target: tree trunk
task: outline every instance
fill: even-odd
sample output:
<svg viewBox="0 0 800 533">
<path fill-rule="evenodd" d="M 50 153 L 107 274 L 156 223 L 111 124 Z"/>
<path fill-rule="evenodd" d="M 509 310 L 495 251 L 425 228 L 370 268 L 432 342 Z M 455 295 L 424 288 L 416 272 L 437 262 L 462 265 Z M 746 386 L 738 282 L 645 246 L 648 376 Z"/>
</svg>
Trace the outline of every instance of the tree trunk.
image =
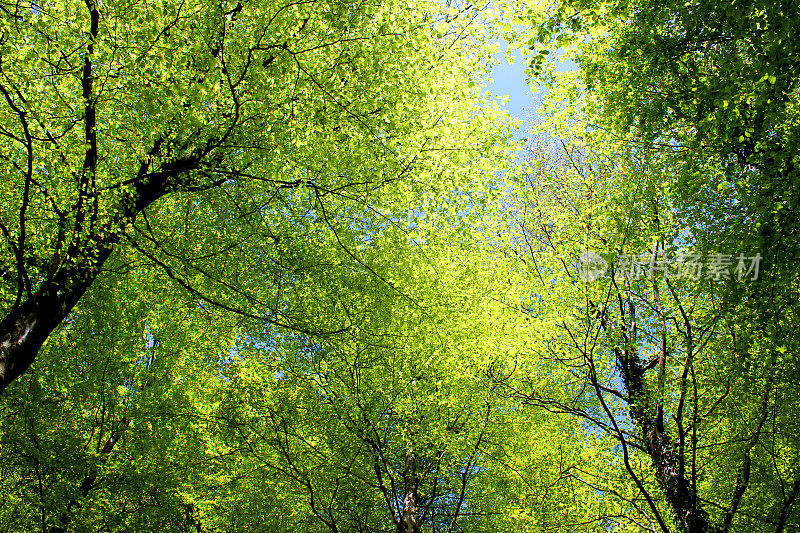
<svg viewBox="0 0 800 533">
<path fill-rule="evenodd" d="M 719 530 L 710 524 L 707 513 L 698 504 L 697 494 L 693 491 L 690 482 L 680 473 L 678 459 L 666 432 L 658 428 L 653 420 L 648 420 L 643 426 L 643 432 L 645 439 L 645 448 L 653 463 L 658 481 L 664 489 L 666 498 L 674 512 L 681 528 L 686 533 L 713 533 Z"/>
<path fill-rule="evenodd" d="M 71 268 L 63 268 L 41 286 L 38 291 L 26 299 L 20 306 L 13 308 L 0 322 L 0 394 L 15 379 L 28 369 L 48 337 L 69 314 L 76 304 L 93 282 L 111 252 L 111 246 L 101 246 L 92 259 L 83 262 L 92 266 L 79 266 Z"/>
<path fill-rule="evenodd" d="M 643 378 L 645 370 L 635 353 L 626 349 L 618 349 L 616 353 L 623 380 L 631 401 L 631 416 L 641 429 L 641 433 L 645 450 L 652 460 L 657 479 L 664 491 L 666 499 L 675 514 L 681 530 L 685 533 L 713 533 L 719 531 L 710 524 L 707 513 L 700 507 L 698 496 L 680 469 L 679 460 L 659 415 L 659 406 L 657 402 L 652 403 L 644 384 Z"/>
<path fill-rule="evenodd" d="M 41 284 L 40 288 L 20 305 L 12 308 L 0 323 L 0 394 L 15 379 L 28 369 L 48 337 L 69 314 L 94 281 L 122 235 L 126 224 L 135 221 L 137 215 L 161 197 L 188 186 L 185 178 L 190 172 L 197 169 L 202 156 L 194 155 L 181 158 L 161 165 L 160 171 L 148 173 L 149 163 L 142 163 L 132 191 L 122 197 L 117 207 L 118 215 L 99 228 L 99 232 L 87 236 L 69 246 L 65 265 L 52 276 Z M 162 142 L 158 139 L 150 152 L 151 156 L 158 153 Z M 221 184 L 224 179 L 205 186 L 195 186 L 194 190 L 201 190 Z M 203 155 L 209 150 L 202 150 Z"/>
<path fill-rule="evenodd" d="M 398 533 L 414 533 L 418 532 L 420 527 L 418 510 L 419 500 L 418 492 L 420 481 L 417 466 L 417 459 L 413 449 L 409 448 L 406 453 L 406 458 L 405 467 L 403 472 L 404 490 L 404 495 L 400 519 L 398 526 Z"/>
<path fill-rule="evenodd" d="M 130 426 L 130 420 L 124 417 L 120 421 L 118 426 L 113 430 L 111 435 L 99 452 L 104 462 L 108 457 L 124 431 Z M 60 526 L 50 528 L 49 533 L 66 533 L 72 518 L 72 510 L 77 507 L 79 508 L 82 504 L 77 500 L 71 500 L 64 511 L 59 518 Z M 80 486 L 81 499 L 87 498 L 89 494 L 94 487 L 98 474 L 97 468 L 93 468 L 86 476 L 83 480 Z"/>
</svg>

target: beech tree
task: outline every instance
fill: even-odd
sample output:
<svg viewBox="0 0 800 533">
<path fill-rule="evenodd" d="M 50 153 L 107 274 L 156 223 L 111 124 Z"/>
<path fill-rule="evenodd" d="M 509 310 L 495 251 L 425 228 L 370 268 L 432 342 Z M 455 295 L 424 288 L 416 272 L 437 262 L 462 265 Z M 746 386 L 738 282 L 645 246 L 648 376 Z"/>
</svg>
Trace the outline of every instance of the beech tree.
<svg viewBox="0 0 800 533">
<path fill-rule="evenodd" d="M 500 372 L 497 376 L 518 398 L 554 412 L 584 419 L 603 434 L 635 488 L 633 496 L 607 481 L 600 490 L 627 504 L 641 529 L 656 531 L 786 531 L 797 525 L 798 466 L 797 399 L 796 260 L 796 165 L 797 107 L 796 43 L 785 34 L 797 11 L 784 5 L 751 3 L 565 2 L 542 18 L 548 21 L 532 30 L 531 45 L 537 51 L 554 43 L 568 45 L 581 69 L 578 75 L 561 77 L 545 131 L 560 141 L 536 148 L 526 186 L 523 248 L 517 249 L 532 271 L 533 292 L 568 312 L 554 320 L 549 340 L 536 350 L 574 377 L 573 401 L 565 402 Z M 605 267 L 582 279 L 579 264 Z"/>
<path fill-rule="evenodd" d="M 43 349 L 34 372 L 21 377 L 2 397 L 0 431 L 0 522 L 13 530 L 210 531 L 500 531 L 564 527 L 590 519 L 600 506 L 570 504 L 571 499 L 590 502 L 593 490 L 569 477 L 572 466 L 585 461 L 585 433 L 576 420 L 568 425 L 543 413 L 519 409 L 515 398 L 505 398 L 485 380 L 488 367 L 523 357 L 537 327 L 502 302 L 519 270 L 480 239 L 465 237 L 461 229 L 436 226 L 409 232 L 386 228 L 361 250 L 362 268 L 354 268 L 330 231 L 320 236 L 330 262 L 308 267 L 305 278 L 326 295 L 308 302 L 319 315 L 333 313 L 332 300 L 350 312 L 353 326 L 339 335 L 311 336 L 256 322 L 213 307 L 201 307 L 157 265 L 145 263 L 126 273 L 104 273 L 70 318 L 70 326 Z M 402 295 L 385 282 L 408 288 Z"/>
<path fill-rule="evenodd" d="M 59 531 L 392 531 L 400 533 L 475 531 L 788 531 L 799 527 L 800 460 L 797 256 L 797 49 L 790 32 L 797 8 L 761 2 L 563 2 L 550 6 L 499 2 L 495 11 L 452 3 L 348 2 L 59 2 L 0 4 L 0 156 L 3 160 L 0 272 L 0 529 Z M 496 23 L 530 52 L 532 81 L 550 81 L 550 93 L 523 165 L 509 166 L 509 125 L 483 82 Z M 581 71 L 557 76 L 546 59 L 555 49 L 575 59 Z"/>
<path fill-rule="evenodd" d="M 319 323 L 302 312 L 305 295 L 295 282 L 318 227 L 337 225 L 338 232 L 365 238 L 380 225 L 398 223 L 427 199 L 443 197 L 465 184 L 465 172 L 454 166 L 472 159 L 476 149 L 488 155 L 502 131 L 494 128 L 496 106 L 476 106 L 483 98 L 476 83 L 485 54 L 481 26 L 472 22 L 478 15 L 467 5 L 324 2 L 55 2 L 2 4 L 2 41 L 0 133 L 3 137 L 0 229 L 3 235 L 0 340 L 0 391 L 29 367 L 43 345 L 95 281 L 117 249 L 138 249 L 140 259 L 160 265 L 173 280 L 201 302 L 281 327 L 324 334 L 348 328 L 347 320 Z"/>
</svg>

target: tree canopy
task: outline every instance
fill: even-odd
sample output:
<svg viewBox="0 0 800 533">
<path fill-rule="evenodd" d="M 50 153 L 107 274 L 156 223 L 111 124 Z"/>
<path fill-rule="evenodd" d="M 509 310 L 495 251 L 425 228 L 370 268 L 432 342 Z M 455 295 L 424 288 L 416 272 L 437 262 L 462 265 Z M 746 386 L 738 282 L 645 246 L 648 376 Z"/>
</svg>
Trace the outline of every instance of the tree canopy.
<svg viewBox="0 0 800 533">
<path fill-rule="evenodd" d="M 349 532 L 786 532 L 800 529 L 800 464 L 797 230 L 798 46 L 791 30 L 800 17 L 791 3 L 749 1 L 492 3 L 302 1 L 172 2 L 54 0 L 48 3 L 0 3 L 0 173 L 0 308 L 0 531 Z M 525 55 L 530 85 L 548 89 L 525 144 L 512 141 L 514 122 L 486 88 L 501 37 Z M 567 57 L 578 70 L 560 74 L 555 64 Z"/>
<path fill-rule="evenodd" d="M 387 224 L 403 223 L 422 197 L 437 198 L 468 188 L 466 168 L 495 151 L 499 131 L 491 106 L 477 107 L 482 98 L 475 82 L 481 37 L 476 25 L 448 22 L 461 13 L 457 7 L 442 9 L 434 3 L 412 8 L 381 3 L 297 3 L 249 2 L 245 4 L 57 2 L 3 8 L 2 127 L 6 176 L 3 180 L 3 306 L 7 311 L 1 324 L 0 387 L 4 388 L 31 364 L 41 346 L 95 280 L 115 250 L 131 247 L 162 267 L 192 294 L 241 314 L 301 331 L 337 331 L 344 323 L 319 324 L 301 313 L 302 298 L 292 297 L 295 267 L 309 260 L 317 226 L 335 231 L 346 248 Z"/>
</svg>

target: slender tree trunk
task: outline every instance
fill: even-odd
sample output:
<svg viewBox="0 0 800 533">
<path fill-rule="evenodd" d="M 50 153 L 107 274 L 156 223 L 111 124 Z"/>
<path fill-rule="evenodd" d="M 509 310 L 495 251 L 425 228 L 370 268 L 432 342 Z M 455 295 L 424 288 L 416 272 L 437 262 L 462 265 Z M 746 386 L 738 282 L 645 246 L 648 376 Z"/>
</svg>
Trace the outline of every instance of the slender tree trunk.
<svg viewBox="0 0 800 533">
<path fill-rule="evenodd" d="M 692 486 L 681 471 L 679 461 L 669 435 L 665 429 L 660 415 L 658 402 L 653 402 L 644 385 L 644 369 L 639 359 L 632 350 L 622 349 L 616 351 L 624 382 L 631 401 L 631 416 L 641 429 L 641 433 L 645 450 L 652 460 L 656 476 L 665 493 L 666 499 L 675 514 L 681 530 L 685 533 L 713 533 L 718 531 L 709 521 L 707 513 L 698 504 L 698 497 Z"/>
<path fill-rule="evenodd" d="M 658 427 L 653 419 L 645 421 L 642 425 L 645 442 L 645 448 L 653 463 L 658 481 L 664 489 L 666 498 L 674 512 L 681 528 L 686 533 L 714 533 L 719 530 L 710 524 L 707 513 L 697 505 L 698 499 L 689 482 L 679 471 L 679 462 L 667 433 Z"/>
<path fill-rule="evenodd" d="M 100 452 L 103 462 L 105 462 L 124 431 L 130 426 L 130 420 L 125 417 L 123 417 L 106 442 Z M 71 521 L 73 509 L 82 505 L 79 500 L 71 500 L 64 511 L 59 518 L 60 526 L 50 528 L 49 533 L 66 533 L 67 528 Z M 83 480 L 80 486 L 81 499 L 87 498 L 89 494 L 94 487 L 98 474 L 97 468 L 93 468 L 86 476 Z"/>
<path fill-rule="evenodd" d="M 419 498 L 418 493 L 420 481 L 418 471 L 416 454 L 412 447 L 406 451 L 406 458 L 405 467 L 403 472 L 404 490 L 404 496 L 402 504 L 401 516 L 398 525 L 398 533 L 416 533 L 420 529 L 418 508 L 419 504 Z"/>
</svg>

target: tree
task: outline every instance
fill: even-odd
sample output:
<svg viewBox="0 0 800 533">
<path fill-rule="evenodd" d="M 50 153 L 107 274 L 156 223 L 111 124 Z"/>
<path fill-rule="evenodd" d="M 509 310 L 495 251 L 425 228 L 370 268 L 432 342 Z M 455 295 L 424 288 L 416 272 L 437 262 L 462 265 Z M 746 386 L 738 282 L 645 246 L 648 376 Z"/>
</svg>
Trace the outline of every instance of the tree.
<svg viewBox="0 0 800 533">
<path fill-rule="evenodd" d="M 219 385 L 218 362 L 233 347 L 238 329 L 233 315 L 200 308 L 178 287 L 170 287 L 167 277 L 154 266 L 140 265 L 127 274 L 103 275 L 71 317 L 67 330 L 53 337 L 37 361 L 38 371 L 24 376 L 2 396 L 0 431 L 0 466 L 3 500 L 1 521 L 7 530 L 34 530 L 52 533 L 100 528 L 111 530 L 188 530 L 196 516 L 181 486 L 190 481 L 200 464 L 204 466 L 215 459 L 207 454 L 209 407 L 205 402 Z"/>
<path fill-rule="evenodd" d="M 3 57 L 0 74 L 0 132 L 6 140 L 0 155 L 5 160 L 0 221 L 3 236 L 0 338 L 0 391 L 27 369 L 46 342 L 104 270 L 116 250 L 137 249 L 139 259 L 156 264 L 199 302 L 282 327 L 325 335 L 349 327 L 344 315 L 323 324 L 302 313 L 310 288 L 297 286 L 319 227 L 336 227 L 343 241 L 367 239 L 375 227 L 399 222 L 420 205 L 422 192 L 436 198 L 458 188 L 465 174 L 454 167 L 473 158 L 474 150 L 487 150 L 502 133 L 492 131 L 496 107 L 480 107 L 475 62 L 482 59 L 468 47 L 482 39 L 470 8 L 443 7 L 434 2 L 409 7 L 385 3 L 307 2 L 285 4 L 263 1 L 211 5 L 207 2 L 103 3 L 92 2 L 11 3 L 2 7 Z"/>
<path fill-rule="evenodd" d="M 622 135 L 634 131 L 646 147 L 659 142 L 675 146 L 665 159 L 676 179 L 674 216 L 692 229 L 689 239 L 697 251 L 707 256 L 738 251 L 763 257 L 758 282 L 742 286 L 730 283 L 714 291 L 721 300 L 716 314 L 731 342 L 716 350 L 735 354 L 728 371 L 755 386 L 752 414 L 735 414 L 753 420 L 750 430 L 734 433 L 748 443 L 737 449 L 734 469 L 739 475 L 718 527 L 726 531 L 735 519 L 745 522 L 749 519 L 737 516 L 749 492 L 755 492 L 754 449 L 760 448 L 773 464 L 771 475 L 782 491 L 756 506 L 761 519 L 779 531 L 786 527 L 798 491 L 796 458 L 791 458 L 796 445 L 790 411 L 781 415 L 780 398 L 794 388 L 788 385 L 796 374 L 796 329 L 791 318 L 796 314 L 797 240 L 795 201 L 797 194 L 796 146 L 798 129 L 797 98 L 798 75 L 797 42 L 787 33 L 799 16 L 796 7 L 779 3 L 722 3 L 700 2 L 688 5 L 644 3 L 623 10 L 611 3 L 610 11 L 629 15 L 630 24 L 614 26 L 613 36 L 594 45 L 607 46 L 607 54 L 594 47 L 584 55 L 587 68 L 587 89 L 594 91 L 612 130 Z M 774 432 L 794 443 L 764 444 L 760 437 L 770 419 Z M 620 84 L 604 83 L 611 71 Z M 687 329 L 683 334 L 685 343 L 692 334 Z"/>
<path fill-rule="evenodd" d="M 2 397 L 0 485 L 4 497 L 0 522 L 15 528 L 47 531 L 103 529 L 109 530 L 218 531 L 503 531 L 585 520 L 585 513 L 564 503 L 577 494 L 589 496 L 591 489 L 570 483 L 569 466 L 581 460 L 584 435 L 580 426 L 556 423 L 543 414 L 520 410 L 515 399 L 503 397 L 484 380 L 488 369 L 524 357 L 526 339 L 535 335 L 535 325 L 501 302 L 518 270 L 483 240 L 481 231 L 469 236 L 432 215 L 412 231 L 387 226 L 359 251 L 363 265 L 352 265 L 331 233 L 322 233 L 330 263 L 308 267 L 306 281 L 325 295 L 309 300 L 307 312 L 324 316 L 346 308 L 353 326 L 339 335 L 311 336 L 262 324 L 260 329 L 223 310 L 200 307 L 180 286 L 167 284 L 168 274 L 157 265 L 141 264 L 128 273 L 103 274 L 71 318 L 70 328 L 45 348 L 37 362 L 38 372 L 25 375 Z"/>
<path fill-rule="evenodd" d="M 674 522 L 680 531 L 785 530 L 797 522 L 798 438 L 795 421 L 797 358 L 794 293 L 797 279 L 794 213 L 790 205 L 796 179 L 792 151 L 797 123 L 793 44 L 783 44 L 784 21 L 793 19 L 793 10 L 752 4 L 735 7 L 701 2 L 696 4 L 650 3 L 566 3 L 532 39 L 550 40 L 549 30 L 568 28 L 578 36 L 573 44 L 583 83 L 568 83 L 559 106 L 551 116 L 562 145 L 537 150 L 530 174 L 524 230 L 527 260 L 535 283 L 532 292 L 570 311 L 554 320 L 552 333 L 538 350 L 574 376 L 573 401 L 562 402 L 546 391 L 514 384 L 507 372 L 495 376 L 526 402 L 570 416 L 583 418 L 605 435 L 639 494 L 634 499 L 607 491 L 613 497 L 632 506 L 630 514 L 644 519 L 641 529 L 670 531 Z M 607 276 L 584 284 L 579 275 L 579 258 L 587 251 L 602 255 L 609 269 Z M 788 67 L 781 83 L 770 72 L 780 64 Z M 753 256 L 761 259 L 759 273 L 748 272 Z"/>
</svg>

